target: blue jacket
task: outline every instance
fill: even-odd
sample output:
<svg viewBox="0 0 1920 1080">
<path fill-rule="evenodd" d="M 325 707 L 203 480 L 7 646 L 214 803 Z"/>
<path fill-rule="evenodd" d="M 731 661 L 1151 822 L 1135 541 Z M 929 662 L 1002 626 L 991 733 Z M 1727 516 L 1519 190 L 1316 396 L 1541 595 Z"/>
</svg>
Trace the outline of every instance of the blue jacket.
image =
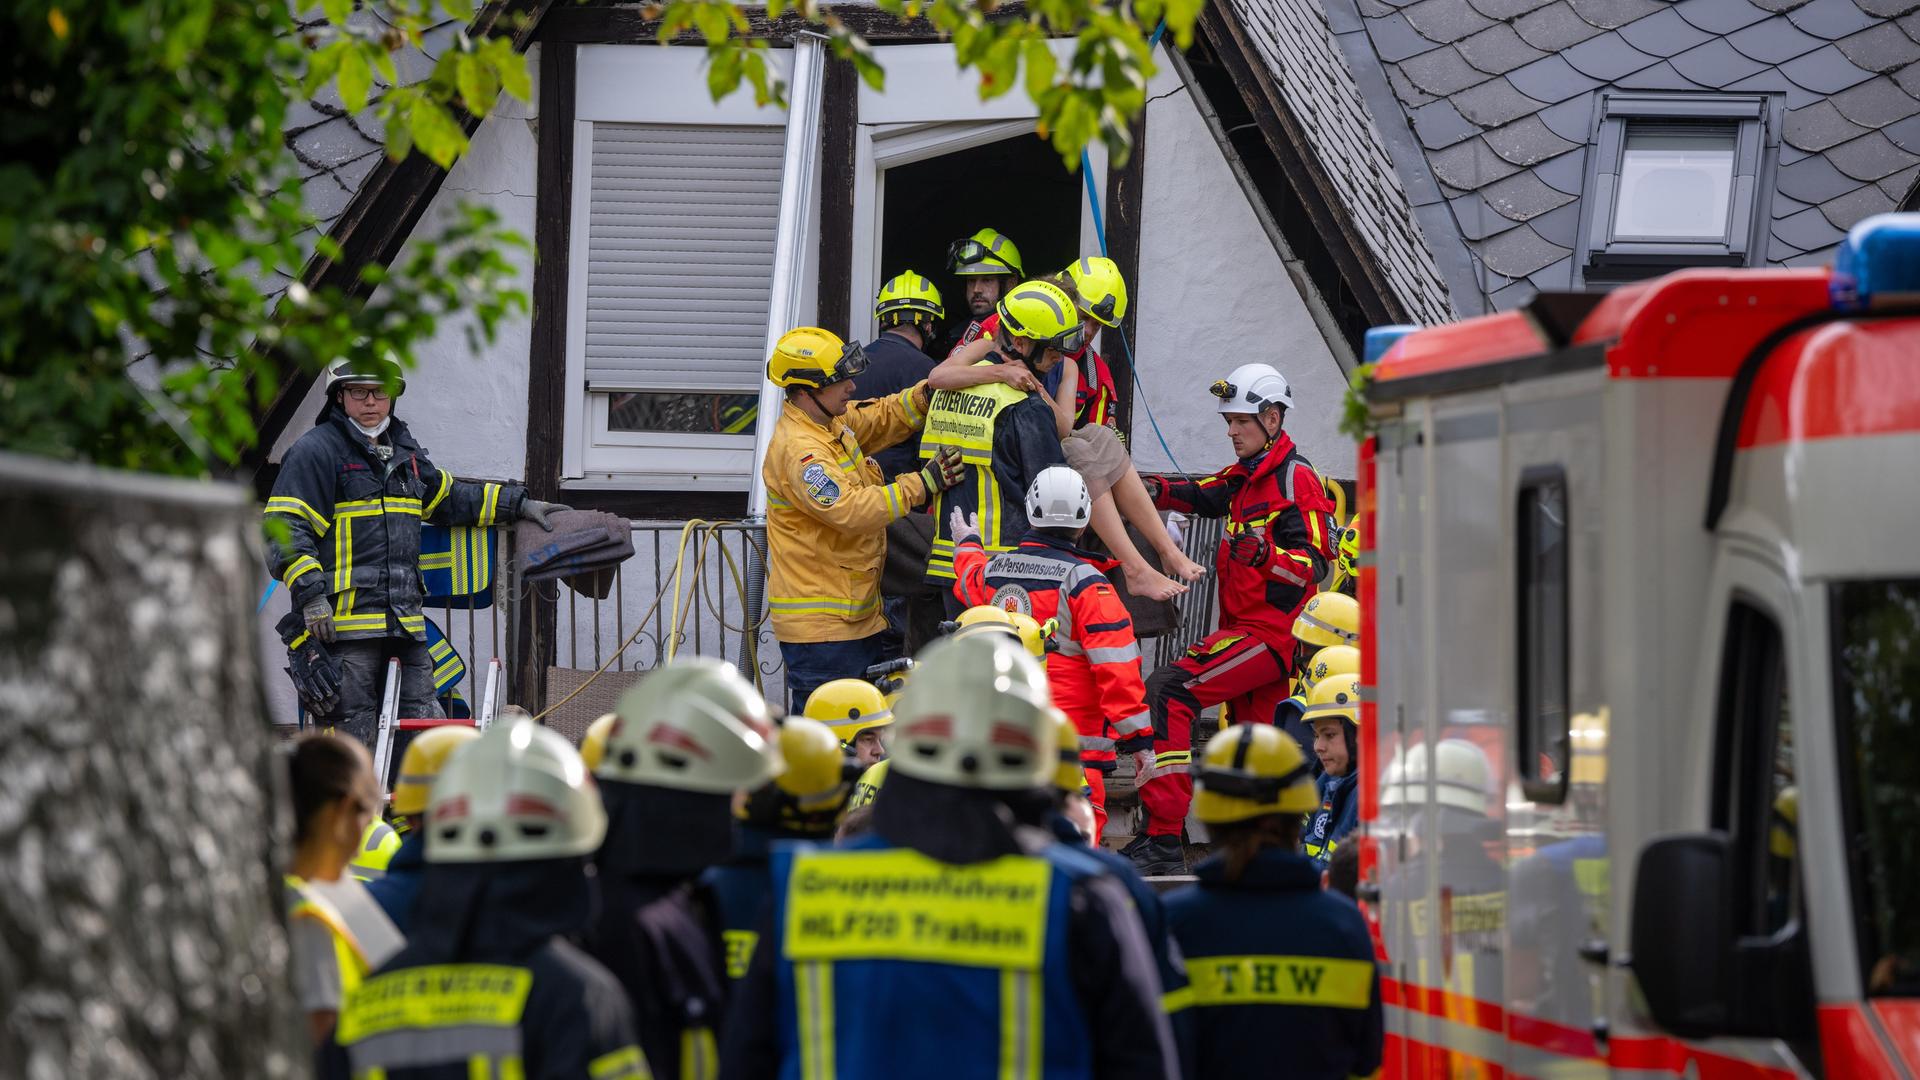
<svg viewBox="0 0 1920 1080">
<path fill-rule="evenodd" d="M 1308 816 L 1303 839 L 1306 854 L 1322 869 L 1327 865 L 1339 843 L 1357 825 L 1358 805 L 1357 769 L 1350 768 L 1347 775 L 1338 777 L 1323 773 L 1318 782 L 1322 807 Z"/>
<path fill-rule="evenodd" d="M 707 869 L 701 880 L 715 902 L 726 963 L 726 974 L 730 984 L 745 976 L 771 909 L 770 834 L 764 830 L 737 824 L 732 857 L 727 863 Z"/>
<path fill-rule="evenodd" d="M 401 844 L 395 851 L 387 867 L 385 875 L 368 883 L 367 889 L 403 936 L 412 936 L 412 916 L 421 888 L 425 868 L 424 853 L 425 834 L 423 829 L 409 832 L 403 836 Z"/>
<path fill-rule="evenodd" d="M 865 345 L 864 350 L 869 359 L 869 367 L 854 379 L 854 400 L 863 400 L 894 395 L 926 379 L 935 365 L 935 361 L 900 334 L 884 332 L 872 342 Z M 899 474 L 917 472 L 922 466 L 919 455 L 922 435 L 916 431 L 910 438 L 871 455 L 881 468 L 885 480 L 890 484 Z"/>
<path fill-rule="evenodd" d="M 1381 1066 L 1384 1031 L 1379 974 L 1365 921 L 1351 900 L 1320 888 L 1320 870 L 1307 856 L 1271 849 L 1256 856 L 1237 882 L 1225 881 L 1225 857 L 1210 858 L 1197 868 L 1198 883 L 1166 896 L 1165 907 L 1171 931 L 1186 959 L 1198 1077 L 1245 1077 L 1283 1075 L 1308 1079 L 1368 1076 Z"/>
</svg>

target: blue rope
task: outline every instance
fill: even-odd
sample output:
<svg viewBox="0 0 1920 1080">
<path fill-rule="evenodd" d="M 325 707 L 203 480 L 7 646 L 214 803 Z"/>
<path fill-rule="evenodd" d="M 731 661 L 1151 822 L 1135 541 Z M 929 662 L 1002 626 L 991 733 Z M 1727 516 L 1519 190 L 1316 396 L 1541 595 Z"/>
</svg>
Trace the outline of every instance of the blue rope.
<svg viewBox="0 0 1920 1080">
<path fill-rule="evenodd" d="M 277 580 L 270 580 L 268 585 L 262 595 L 256 609 L 256 615 L 265 609 L 264 608 L 276 589 L 279 583 Z"/>
<path fill-rule="evenodd" d="M 1119 337 L 1130 375 L 1136 389 L 1136 399 L 1144 410 L 1157 439 L 1175 472 L 1184 474 L 1185 470 L 1180 467 L 1157 422 L 1140 379 L 1129 341 L 1123 329 L 1113 327 Z M 1094 220 L 1102 257 L 1109 257 L 1101 202 L 1092 178 L 1090 152 L 1082 149 L 1082 174 Z M 1149 49 L 1155 48 L 1165 31 L 1166 24 L 1163 18 L 1150 36 Z"/>
</svg>

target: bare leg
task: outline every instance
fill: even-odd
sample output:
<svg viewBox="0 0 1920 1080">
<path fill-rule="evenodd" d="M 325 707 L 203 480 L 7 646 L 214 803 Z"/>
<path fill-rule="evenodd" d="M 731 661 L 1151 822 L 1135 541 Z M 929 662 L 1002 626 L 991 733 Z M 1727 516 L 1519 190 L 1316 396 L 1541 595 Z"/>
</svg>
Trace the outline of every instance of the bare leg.
<svg viewBox="0 0 1920 1080">
<path fill-rule="evenodd" d="M 1092 504 L 1092 528 L 1119 562 L 1130 593 L 1143 598 L 1155 600 L 1168 600 L 1187 591 L 1187 586 L 1153 569 L 1131 540 L 1111 493 L 1097 497 Z"/>
<path fill-rule="evenodd" d="M 1190 559 L 1174 541 L 1154 506 L 1136 470 L 1130 466 L 1114 487 L 1111 494 L 1116 504 L 1126 519 L 1147 538 L 1160 557 L 1162 565 L 1171 576 L 1186 582 L 1195 582 L 1205 575 L 1206 568 Z"/>
</svg>

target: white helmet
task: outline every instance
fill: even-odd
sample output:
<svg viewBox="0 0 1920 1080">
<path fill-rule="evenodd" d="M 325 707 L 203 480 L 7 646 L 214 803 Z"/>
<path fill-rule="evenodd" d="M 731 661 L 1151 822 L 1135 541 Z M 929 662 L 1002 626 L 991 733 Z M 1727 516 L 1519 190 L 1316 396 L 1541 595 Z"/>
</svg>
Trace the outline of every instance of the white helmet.
<svg viewBox="0 0 1920 1080">
<path fill-rule="evenodd" d="M 896 707 L 890 762 L 903 775 L 952 787 L 999 791 L 1023 790 L 1048 785 L 1057 765 L 1057 732 L 1049 708 L 1051 703 L 1043 670 L 1012 634 L 982 634 L 940 640 L 929 646 Z"/>
<path fill-rule="evenodd" d="M 1380 804 L 1384 807 L 1423 802 L 1431 762 L 1437 803 L 1483 817 L 1487 814 L 1488 793 L 1491 785 L 1491 767 L 1485 754 L 1478 745 L 1467 739 L 1442 739 L 1435 745 L 1417 744 L 1395 754 L 1382 775 Z"/>
<path fill-rule="evenodd" d="M 580 756 L 565 737 L 528 719 L 495 724 L 450 756 L 433 785 L 427 815 L 426 860 L 431 863 L 481 863 L 552 859 L 590 854 L 602 844 L 608 822 L 597 789 Z"/>
<path fill-rule="evenodd" d="M 1026 493 L 1025 506 L 1029 524 L 1034 527 L 1063 528 L 1084 528 L 1090 523 L 1091 497 L 1085 481 L 1077 471 L 1067 466 L 1051 466 L 1041 471 L 1033 480 Z"/>
<path fill-rule="evenodd" d="M 781 772 L 778 750 L 771 745 L 772 722 L 765 701 L 733 666 L 714 658 L 697 657 L 673 661 L 645 677 L 622 697 L 597 775 L 604 780 L 711 794 L 729 794 L 737 790 L 756 788 Z"/>
<path fill-rule="evenodd" d="M 1294 405 L 1289 383 L 1273 366 L 1254 362 L 1237 367 L 1227 377 L 1212 384 L 1209 391 L 1220 400 L 1217 412 L 1224 413 L 1257 414 L 1270 404 L 1291 410 Z"/>
<path fill-rule="evenodd" d="M 390 386 L 394 398 L 404 394 L 407 382 L 402 375 L 400 365 L 389 358 L 363 358 L 358 360 L 342 359 L 331 365 L 328 371 L 325 392 L 330 397 L 336 389 L 345 386 Z"/>
</svg>

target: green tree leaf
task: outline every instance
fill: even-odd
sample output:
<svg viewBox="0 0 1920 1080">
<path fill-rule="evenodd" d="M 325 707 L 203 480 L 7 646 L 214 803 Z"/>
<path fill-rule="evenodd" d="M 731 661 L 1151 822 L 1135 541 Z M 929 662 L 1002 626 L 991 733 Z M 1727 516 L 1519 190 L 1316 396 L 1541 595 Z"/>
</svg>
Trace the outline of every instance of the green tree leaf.
<svg viewBox="0 0 1920 1080">
<path fill-rule="evenodd" d="M 338 74 L 338 87 L 343 105 L 350 112 L 358 112 L 366 106 L 372 80 L 372 74 L 367 55 L 367 47 L 356 42 L 344 50 L 340 58 Z"/>
</svg>

